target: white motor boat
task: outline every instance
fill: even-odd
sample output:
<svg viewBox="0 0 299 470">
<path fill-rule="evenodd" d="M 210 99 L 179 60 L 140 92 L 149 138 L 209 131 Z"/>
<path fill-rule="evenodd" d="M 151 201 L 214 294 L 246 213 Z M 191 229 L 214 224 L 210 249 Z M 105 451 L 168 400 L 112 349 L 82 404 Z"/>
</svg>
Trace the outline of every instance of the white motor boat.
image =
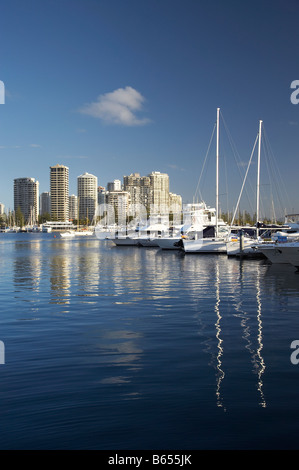
<svg viewBox="0 0 299 470">
<path fill-rule="evenodd" d="M 220 253 L 227 254 L 226 247 L 226 242 L 225 238 L 222 239 L 218 237 L 216 238 L 200 238 L 196 240 L 183 240 L 183 246 L 185 253 L 200 253 L 198 254 L 205 253 Z"/>
<path fill-rule="evenodd" d="M 93 231 L 89 230 L 78 230 L 75 232 L 75 236 L 91 236 L 95 233 Z"/>
<path fill-rule="evenodd" d="M 117 230 L 114 234 L 110 239 L 118 246 L 131 246 L 158 247 L 157 239 L 167 233 L 169 229 L 169 215 L 151 215 L 148 220 L 146 225 L 133 228 L 124 227 L 122 230 Z"/>
<path fill-rule="evenodd" d="M 77 232 L 71 231 L 67 231 L 65 232 L 61 232 L 60 235 L 61 238 L 71 238 L 75 237 L 76 233 Z"/>
<path fill-rule="evenodd" d="M 193 240 L 198 236 L 202 235 L 204 228 L 215 225 L 216 221 L 215 212 L 215 208 L 211 208 L 205 204 L 205 201 L 200 203 L 184 204 L 183 209 L 183 225 L 178 226 L 173 228 L 168 236 L 159 237 L 156 241 L 161 249 L 166 250 L 177 250 L 183 248 L 183 239 L 188 238 Z"/>
<path fill-rule="evenodd" d="M 204 228 L 202 233 L 198 238 L 197 233 L 194 239 L 185 238 L 182 240 L 185 253 L 199 253 L 197 254 L 206 253 L 221 253 L 227 254 L 226 241 L 228 234 L 228 228 L 224 223 L 223 226 L 218 226 L 218 235 L 216 234 L 215 227 L 212 226 Z"/>
</svg>

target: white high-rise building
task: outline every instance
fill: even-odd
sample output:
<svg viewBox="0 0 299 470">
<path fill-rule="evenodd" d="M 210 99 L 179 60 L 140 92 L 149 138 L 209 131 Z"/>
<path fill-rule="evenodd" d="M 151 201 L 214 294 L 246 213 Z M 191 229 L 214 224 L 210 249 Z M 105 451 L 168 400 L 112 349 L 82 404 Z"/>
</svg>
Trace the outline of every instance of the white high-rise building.
<svg viewBox="0 0 299 470">
<path fill-rule="evenodd" d="M 97 177 L 93 175 L 86 172 L 77 178 L 77 190 L 79 210 L 79 220 L 88 219 L 91 223 L 96 213 L 98 197 L 98 182 Z"/>
<path fill-rule="evenodd" d="M 118 179 L 116 179 L 112 182 L 108 182 L 107 185 L 107 191 L 120 191 L 122 189 L 122 185 L 120 180 Z"/>
<path fill-rule="evenodd" d="M 75 194 L 69 196 L 69 217 L 70 221 L 77 220 L 78 218 L 78 198 Z"/>
<path fill-rule="evenodd" d="M 69 168 L 63 165 L 58 164 L 50 168 L 50 181 L 51 203 L 51 216 L 52 220 L 63 221 L 69 221 Z"/>
<path fill-rule="evenodd" d="M 15 178 L 14 181 L 14 208 L 15 214 L 19 207 L 22 212 L 26 224 L 33 224 L 37 223 L 38 219 L 39 211 L 39 182 L 32 178 Z"/>
<path fill-rule="evenodd" d="M 4 213 L 5 205 L 1 203 L 0 204 L 0 215 L 3 215 Z"/>
</svg>

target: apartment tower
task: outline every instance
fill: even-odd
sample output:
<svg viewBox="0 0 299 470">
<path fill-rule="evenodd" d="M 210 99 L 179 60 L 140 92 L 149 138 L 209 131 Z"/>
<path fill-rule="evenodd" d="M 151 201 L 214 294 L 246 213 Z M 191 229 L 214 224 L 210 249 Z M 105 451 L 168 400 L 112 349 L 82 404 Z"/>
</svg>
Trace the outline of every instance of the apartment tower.
<svg viewBox="0 0 299 470">
<path fill-rule="evenodd" d="M 98 197 L 98 184 L 97 177 L 86 172 L 77 178 L 77 190 L 79 210 L 79 220 L 87 219 L 90 221 L 92 221 L 96 213 Z"/>
<path fill-rule="evenodd" d="M 155 211 L 162 213 L 168 212 L 169 208 L 169 178 L 168 174 L 164 173 L 157 172 L 153 172 L 148 175 L 150 179 L 150 195 L 149 202 L 152 208 Z"/>
<path fill-rule="evenodd" d="M 51 210 L 51 207 L 50 192 L 42 192 L 40 196 L 40 215 L 46 214 L 50 214 Z"/>
<path fill-rule="evenodd" d="M 29 178 L 20 178 L 14 179 L 14 208 L 15 214 L 19 207 L 20 208 L 24 217 L 25 223 L 33 225 L 38 222 L 39 208 L 39 182 L 33 178 Z"/>
<path fill-rule="evenodd" d="M 50 181 L 51 203 L 51 219 L 55 221 L 69 221 L 69 168 L 63 165 L 58 164 L 50 168 Z"/>
</svg>

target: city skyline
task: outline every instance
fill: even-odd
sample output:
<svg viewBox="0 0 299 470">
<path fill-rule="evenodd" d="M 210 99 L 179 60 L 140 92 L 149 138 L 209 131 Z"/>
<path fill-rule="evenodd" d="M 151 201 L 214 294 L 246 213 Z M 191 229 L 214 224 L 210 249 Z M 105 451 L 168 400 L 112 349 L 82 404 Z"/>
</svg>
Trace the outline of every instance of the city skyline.
<svg viewBox="0 0 299 470">
<path fill-rule="evenodd" d="M 236 204 L 247 164 L 261 119 L 281 177 L 274 189 L 280 191 L 274 209 L 299 212 L 297 184 L 299 137 L 299 108 L 295 86 L 298 79 L 295 52 L 299 37 L 296 20 L 299 6 L 297 1 L 264 0 L 239 3 L 235 0 L 208 2 L 189 0 L 184 3 L 177 0 L 124 1 L 65 0 L 58 2 L 33 0 L 26 4 L 19 0 L 13 0 L 2 4 L 0 22 L 0 39 L 3 46 L 0 63 L 0 79 L 5 86 L 5 103 L 0 105 L 0 155 L 2 166 L 0 177 L 0 200 L 8 209 L 13 207 L 11 181 L 16 177 L 35 177 L 40 183 L 40 192 L 49 191 L 45 169 L 58 160 L 70 168 L 70 194 L 76 192 L 76 177 L 86 171 L 98 176 L 99 185 L 137 171 L 146 175 L 154 168 L 169 174 L 172 184 L 170 190 L 181 194 L 184 202 L 191 202 L 198 188 L 197 198 L 215 206 L 215 143 L 213 139 L 207 162 L 205 158 L 216 118 L 216 108 L 220 107 L 223 119 L 220 131 L 220 181 L 221 211 L 232 210 Z M 271 210 L 267 164 L 262 154 L 262 196 L 266 212 Z M 255 196 L 256 158 L 249 175 L 252 188 L 249 196 L 241 200 L 241 208 L 250 209 Z"/>
<path fill-rule="evenodd" d="M 146 176 L 142 176 L 138 173 L 123 176 L 123 181 L 116 179 L 107 183 L 105 187 L 99 186 L 97 177 L 85 171 L 82 175 L 77 176 L 76 181 L 77 194 L 71 194 L 70 189 L 69 172 L 70 168 L 62 164 L 57 164 L 50 167 L 49 191 L 39 191 L 39 181 L 32 177 L 14 178 L 14 201 L 12 209 L 1 203 L 1 212 L 8 216 L 12 213 L 16 214 L 20 210 L 25 223 L 30 225 L 37 223 L 39 215 L 50 215 L 52 220 L 66 221 L 75 219 L 79 216 L 80 220 L 86 219 L 93 221 L 98 216 L 97 211 L 98 204 L 106 204 L 114 206 L 116 211 L 120 206 L 124 217 L 128 214 L 128 208 L 137 215 L 139 205 L 150 210 L 160 211 L 175 210 L 182 206 L 182 199 L 180 195 L 169 191 L 169 174 L 153 171 Z"/>
</svg>

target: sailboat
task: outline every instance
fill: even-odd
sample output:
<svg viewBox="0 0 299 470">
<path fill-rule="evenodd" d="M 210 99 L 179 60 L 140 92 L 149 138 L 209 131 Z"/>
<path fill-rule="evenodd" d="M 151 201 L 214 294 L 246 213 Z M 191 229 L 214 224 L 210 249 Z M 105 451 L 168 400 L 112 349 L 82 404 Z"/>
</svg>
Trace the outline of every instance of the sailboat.
<svg viewBox="0 0 299 470">
<path fill-rule="evenodd" d="M 216 219 L 214 228 L 214 231 L 211 237 L 210 233 L 206 238 L 203 230 L 202 233 L 197 233 L 195 239 L 183 239 L 183 248 L 186 253 L 227 253 L 226 243 L 226 239 L 228 232 L 226 224 L 221 224 L 219 220 L 219 120 L 220 108 L 217 108 L 217 128 L 216 151 Z"/>
<path fill-rule="evenodd" d="M 268 250 L 272 247 L 275 247 L 280 241 L 289 241 L 289 238 L 287 237 L 285 232 L 277 232 L 278 227 L 268 228 L 268 231 L 274 231 L 277 233 L 272 233 L 271 238 L 266 240 L 261 232 L 261 225 L 259 220 L 260 212 L 260 177 L 261 155 L 262 126 L 263 121 L 259 120 L 258 143 L 257 179 L 256 204 L 256 219 L 255 236 L 251 237 L 242 232 L 238 236 L 232 237 L 227 241 L 227 252 L 228 256 L 237 256 L 266 257 L 264 250 Z M 256 143 L 255 142 L 243 183 L 235 212 L 235 215 L 239 204 L 240 199 L 249 168 Z M 298 235 L 297 228 L 289 231 L 296 232 L 297 238 Z M 267 226 L 263 230 L 267 230 Z M 286 239 L 282 240 L 286 235 Z"/>
<path fill-rule="evenodd" d="M 233 236 L 227 239 L 227 255 L 230 256 L 242 255 L 246 254 L 259 255 L 258 249 L 252 248 L 260 242 L 259 233 L 259 219 L 260 189 L 260 168 L 261 146 L 262 120 L 259 121 L 258 144 L 258 153 L 257 176 L 257 183 L 256 206 L 256 232 L 254 238 L 247 235 L 242 232 L 237 236 Z M 237 211 L 244 186 L 255 147 L 256 141 L 255 142 L 253 149 L 249 162 L 243 183 L 233 218 L 231 224 L 232 225 Z"/>
</svg>

